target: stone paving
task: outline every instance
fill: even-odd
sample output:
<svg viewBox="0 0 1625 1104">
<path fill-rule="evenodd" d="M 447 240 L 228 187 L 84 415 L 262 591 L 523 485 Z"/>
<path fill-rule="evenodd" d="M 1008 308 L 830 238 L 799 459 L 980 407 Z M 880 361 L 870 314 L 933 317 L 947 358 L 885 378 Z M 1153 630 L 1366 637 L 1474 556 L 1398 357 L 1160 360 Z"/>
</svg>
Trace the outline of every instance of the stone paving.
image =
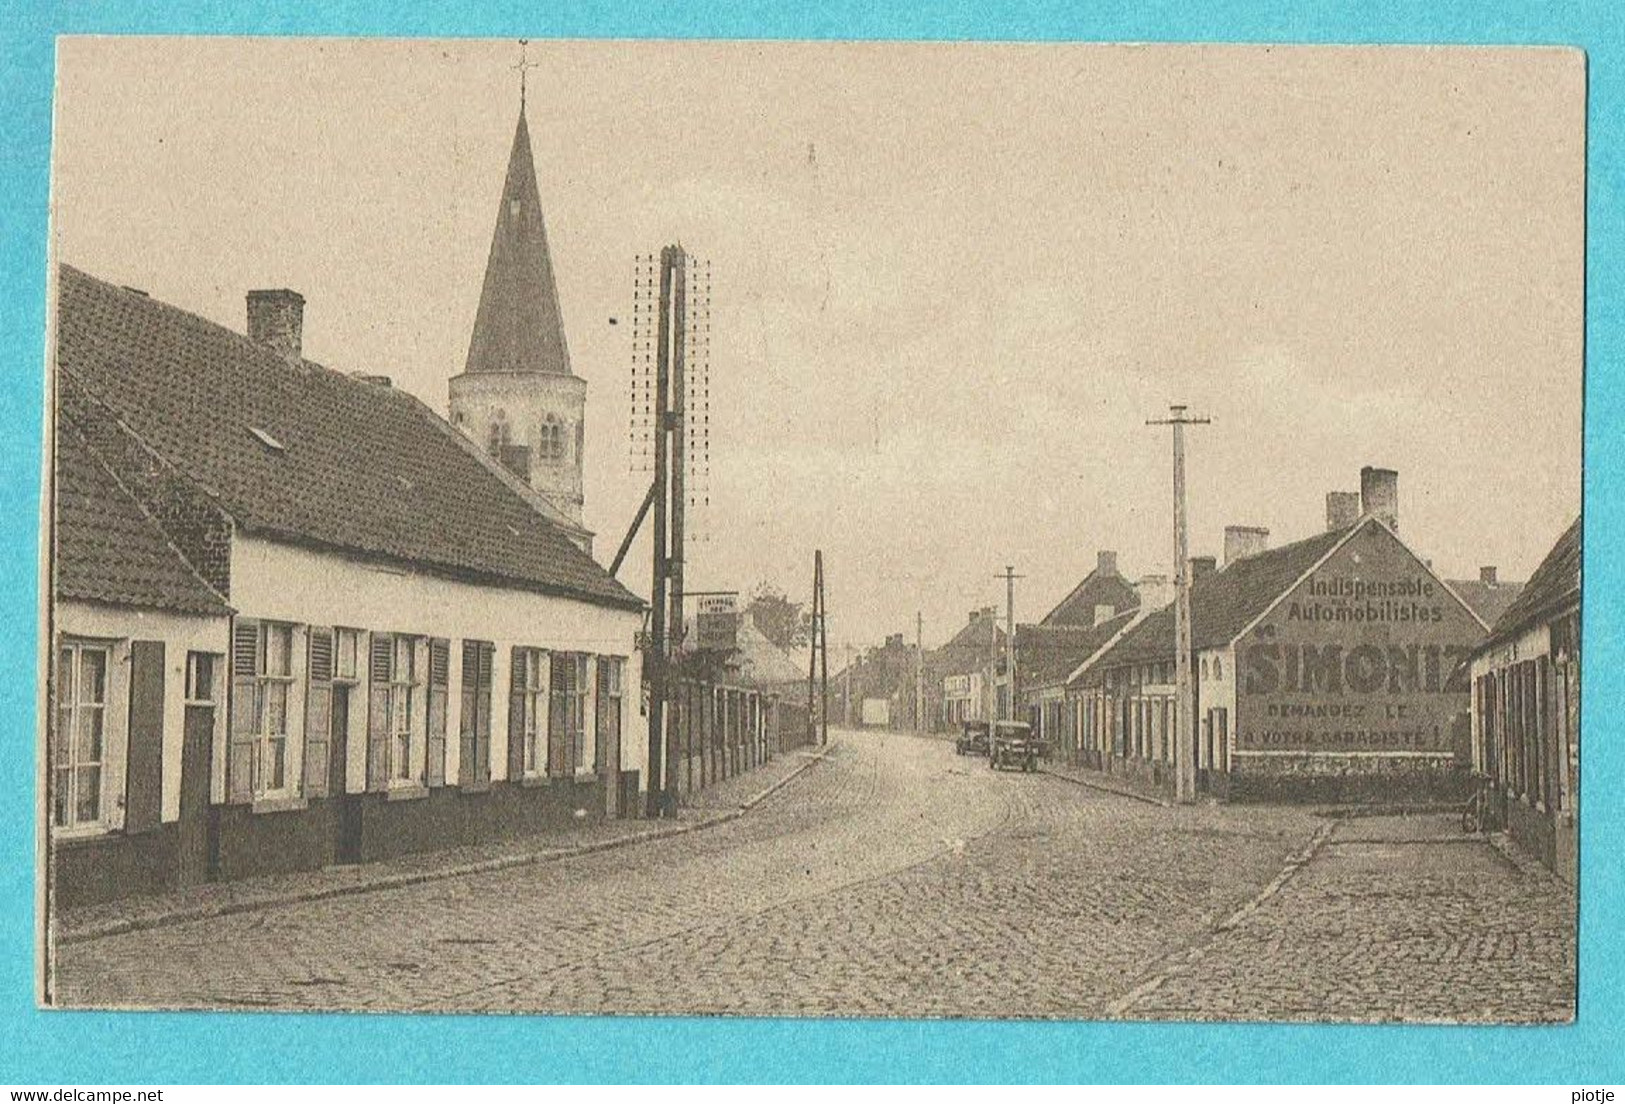
<svg viewBox="0 0 1625 1104">
<path fill-rule="evenodd" d="M 738 818 L 698 832 L 551 862 L 163 926 L 61 947 L 54 982 L 62 1004 L 102 1006 L 994 1017 L 1561 1019 L 1573 993 L 1572 901 L 1553 883 L 1515 868 L 1490 847 L 1419 821 L 1329 821 L 1305 809 L 1207 806 L 1162 808 L 1043 775 L 998 772 L 953 754 L 951 745 L 904 735 L 845 733 L 833 755 Z"/>
</svg>

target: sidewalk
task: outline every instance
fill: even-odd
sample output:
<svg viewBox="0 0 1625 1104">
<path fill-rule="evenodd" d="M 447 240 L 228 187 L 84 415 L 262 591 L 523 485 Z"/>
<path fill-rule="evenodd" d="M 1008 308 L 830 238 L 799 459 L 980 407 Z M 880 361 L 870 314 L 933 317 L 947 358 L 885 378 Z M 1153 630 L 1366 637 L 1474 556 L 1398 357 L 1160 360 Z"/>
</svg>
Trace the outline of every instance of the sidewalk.
<svg viewBox="0 0 1625 1104">
<path fill-rule="evenodd" d="M 1121 777 L 1082 767 L 1053 762 L 1040 765 L 1041 772 L 1091 789 L 1163 807 L 1170 807 L 1171 803 L 1149 787 L 1141 788 Z"/>
<path fill-rule="evenodd" d="M 54 943 L 58 946 L 175 923 L 379 890 L 557 860 L 685 834 L 737 819 L 837 749 L 833 739 L 829 747 L 791 749 L 753 770 L 693 795 L 674 820 L 613 820 L 521 838 L 420 853 L 385 861 L 203 885 L 159 896 L 133 898 L 58 912 L 53 923 Z"/>
</svg>

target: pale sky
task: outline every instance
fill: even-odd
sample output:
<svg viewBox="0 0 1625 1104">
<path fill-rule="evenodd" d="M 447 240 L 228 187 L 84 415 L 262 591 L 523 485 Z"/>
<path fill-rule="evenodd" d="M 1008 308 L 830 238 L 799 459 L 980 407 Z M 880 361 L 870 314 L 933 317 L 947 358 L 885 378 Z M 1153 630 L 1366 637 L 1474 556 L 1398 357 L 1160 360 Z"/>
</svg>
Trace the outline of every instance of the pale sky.
<svg viewBox="0 0 1625 1104">
<path fill-rule="evenodd" d="M 1277 545 L 1320 530 L 1326 490 L 1356 490 L 1362 463 L 1400 471 L 1401 534 L 1447 577 L 1475 577 L 1480 564 L 1525 579 L 1580 507 L 1585 73 L 1579 53 L 1554 50 L 532 42 L 527 112 L 574 370 L 588 381 L 586 520 L 607 563 L 648 484 L 626 462 L 633 258 L 679 240 L 712 269 L 712 509 L 689 556 L 690 589 L 748 589 L 762 579 L 807 598 L 815 546 L 825 550 L 832 647 L 873 644 L 924 615 L 927 645 L 947 639 L 976 605 L 1004 603 L 1003 565 L 1018 569 L 1017 619 L 1039 619 L 1110 548 L 1130 577 L 1172 567 L 1171 464 L 1167 432 L 1143 426 L 1178 401 L 1214 422 L 1189 434 L 1191 554 L 1220 554 L 1225 524 L 1266 525 Z M 242 330 L 246 289 L 289 286 L 306 296 L 305 355 L 340 370 L 387 374 L 441 413 L 467 348 L 518 106 L 515 42 L 80 38 L 61 41 L 53 205 L 56 259 Z M 646 550 L 620 576 L 646 594 Z"/>
</svg>

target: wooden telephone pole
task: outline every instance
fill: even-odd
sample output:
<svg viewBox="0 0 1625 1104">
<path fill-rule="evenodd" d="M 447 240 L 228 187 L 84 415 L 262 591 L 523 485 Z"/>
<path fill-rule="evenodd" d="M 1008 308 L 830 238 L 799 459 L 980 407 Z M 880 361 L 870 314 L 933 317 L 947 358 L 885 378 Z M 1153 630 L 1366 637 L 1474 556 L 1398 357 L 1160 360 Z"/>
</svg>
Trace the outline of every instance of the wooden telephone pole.
<svg viewBox="0 0 1625 1104">
<path fill-rule="evenodd" d="M 809 742 L 826 745 L 828 740 L 828 681 L 827 658 L 827 623 L 822 552 L 818 549 L 815 553 L 813 597 L 810 632 L 810 652 L 807 701 Z"/>
<path fill-rule="evenodd" d="M 1168 418 L 1146 420 L 1148 426 L 1171 426 L 1173 431 L 1175 562 L 1175 626 L 1176 682 L 1175 725 L 1173 754 L 1176 785 L 1176 800 L 1182 803 L 1194 802 L 1196 794 L 1196 753 L 1194 715 L 1195 699 L 1192 675 L 1192 645 L 1184 440 L 1184 426 L 1212 424 L 1210 418 L 1188 416 L 1184 405 L 1171 405 Z"/>
<path fill-rule="evenodd" d="M 1007 566 L 1005 571 L 996 577 L 1005 579 L 1007 586 L 1006 635 L 1006 664 L 1009 683 L 1009 717 L 1002 717 L 995 716 L 994 719 L 1018 719 L 1016 709 L 1016 663 L 1014 609 L 1014 581 L 1026 577 L 1015 574 L 1013 566 Z M 995 702 L 997 704 L 997 690 L 995 677 Z"/>
<path fill-rule="evenodd" d="M 914 711 L 915 731 L 922 734 L 925 730 L 924 675 L 923 640 L 923 612 L 917 612 L 916 623 L 916 650 L 915 707 Z"/>
</svg>

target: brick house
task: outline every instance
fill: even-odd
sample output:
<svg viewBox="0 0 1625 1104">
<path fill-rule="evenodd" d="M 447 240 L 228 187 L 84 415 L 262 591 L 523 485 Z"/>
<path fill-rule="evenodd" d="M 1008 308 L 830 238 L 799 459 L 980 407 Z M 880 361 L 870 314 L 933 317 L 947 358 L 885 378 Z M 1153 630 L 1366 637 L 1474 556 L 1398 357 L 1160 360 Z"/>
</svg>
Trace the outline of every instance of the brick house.
<svg viewBox="0 0 1625 1104">
<path fill-rule="evenodd" d="M 1582 525 L 1577 518 L 1548 553 L 1516 600 L 1494 624 L 1489 636 L 1472 658 L 1472 759 L 1474 771 L 1489 781 L 1491 796 L 1509 833 L 1570 884 L 1576 881 L 1579 800 Z"/>
<path fill-rule="evenodd" d="M 1262 547 L 1258 529 L 1230 535 L 1222 570 L 1209 559 L 1192 561 L 1191 605 L 1196 722 L 1191 732 L 1201 788 L 1224 800 L 1360 801 L 1442 797 L 1457 799 L 1466 791 L 1468 698 L 1465 661 L 1488 632 L 1483 620 L 1397 536 L 1397 475 L 1370 467 L 1362 473 L 1362 508 L 1353 519 L 1329 509 L 1327 531 L 1277 548 Z M 1095 759 L 1105 768 L 1158 787 L 1171 788 L 1175 722 L 1175 658 L 1172 604 L 1148 614 L 1119 637 L 1074 680 Z"/>
<path fill-rule="evenodd" d="M 643 603 L 590 558 L 572 473 L 554 473 L 537 485 L 385 378 L 348 376 L 302 357 L 303 298 L 288 290 L 249 292 L 247 335 L 64 265 L 55 284 L 50 715 L 47 723 L 52 893 L 64 905 L 223 879 L 312 868 L 511 836 L 574 820 L 628 814 L 639 808 L 648 733 L 638 721 Z M 532 333 L 500 320 L 506 309 L 558 323 L 552 280 L 531 251 L 503 247 L 501 218 L 492 255 L 502 295 L 482 304 L 476 332 Z M 503 219 L 534 198 L 534 177 L 522 196 L 503 195 Z M 580 454 L 566 447 L 553 458 L 575 466 Z"/>
</svg>

